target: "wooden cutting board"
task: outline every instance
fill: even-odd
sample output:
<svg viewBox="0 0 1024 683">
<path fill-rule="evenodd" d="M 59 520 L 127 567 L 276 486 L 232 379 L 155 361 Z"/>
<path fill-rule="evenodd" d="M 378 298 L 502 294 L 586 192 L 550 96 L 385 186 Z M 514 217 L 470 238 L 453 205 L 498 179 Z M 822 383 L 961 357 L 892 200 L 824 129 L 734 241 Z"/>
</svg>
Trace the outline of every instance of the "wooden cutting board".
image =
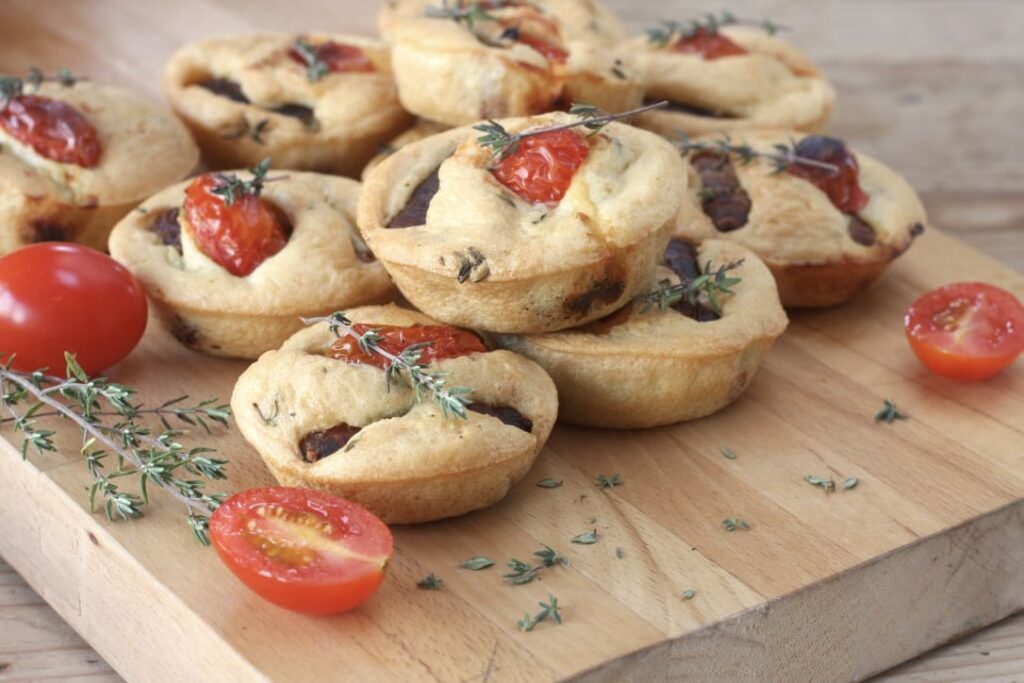
<svg viewBox="0 0 1024 683">
<path fill-rule="evenodd" d="M 833 311 L 797 315 L 742 399 L 719 415 L 689 424 L 642 432 L 589 431 L 559 426 L 535 467 L 501 504 L 458 520 L 395 529 L 397 549 L 386 583 L 372 602 L 348 616 L 310 619 L 263 603 L 234 579 L 211 551 L 195 544 L 173 499 L 157 497 L 144 521 L 112 524 L 84 509 L 86 474 L 70 429 L 61 455 L 30 456 L 26 463 L 11 445 L 0 440 L 1 519 L 0 552 L 118 671 L 131 680 L 545 680 L 579 675 L 585 680 L 656 680 L 669 677 L 728 680 L 828 681 L 862 678 L 1024 607 L 1024 363 L 982 385 L 955 385 L 929 375 L 915 362 L 902 335 L 901 312 L 919 293 L 950 280 L 984 279 L 1024 296 L 1024 277 L 932 230 L 894 268 L 881 285 L 854 303 Z M 244 365 L 194 355 L 153 326 L 136 352 L 110 374 L 119 381 L 139 387 L 150 402 L 185 394 L 226 399 Z M 260 459 L 232 429 L 210 439 L 231 461 L 229 491 L 272 483 Z M 544 543 L 568 557 L 572 565 L 545 570 L 535 582 L 515 587 L 500 577 L 505 561 L 529 558 Z M 521 633 L 514 623 L 550 593 L 557 596 L 565 622 Z M 861 480 L 856 489 L 829 494 L 803 481 L 808 474 Z M 887 425 L 872 421 L 884 398 L 893 399 L 912 419 Z M 460 560 L 487 555 L 499 564 L 479 573 L 458 568 Z M 415 583 L 431 571 L 445 581 L 440 591 L 418 590 Z M 601 539 L 591 546 L 571 544 L 572 536 L 596 528 Z M 594 478 L 619 472 L 624 485 L 602 491 Z M 746 519 L 752 529 L 728 533 L 723 518 Z M 542 477 L 565 481 L 555 490 L 535 486 Z"/>
</svg>

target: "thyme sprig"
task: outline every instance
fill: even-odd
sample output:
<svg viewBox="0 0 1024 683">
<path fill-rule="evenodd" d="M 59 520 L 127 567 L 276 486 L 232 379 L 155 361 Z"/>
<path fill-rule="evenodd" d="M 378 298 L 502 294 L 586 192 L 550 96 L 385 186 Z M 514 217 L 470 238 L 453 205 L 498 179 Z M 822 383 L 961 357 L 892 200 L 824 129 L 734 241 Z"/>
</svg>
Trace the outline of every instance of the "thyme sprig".
<svg viewBox="0 0 1024 683">
<path fill-rule="evenodd" d="M 523 619 L 516 622 L 520 630 L 526 632 L 530 631 L 539 623 L 546 620 L 550 620 L 558 624 L 562 624 L 562 618 L 558 610 L 558 605 L 557 598 L 549 593 L 547 603 L 542 602 L 538 603 L 542 610 L 535 616 L 531 616 L 529 613 L 525 614 Z"/>
<path fill-rule="evenodd" d="M 645 33 L 649 43 L 662 47 L 679 40 L 690 38 L 699 33 L 706 33 L 717 34 L 721 28 L 726 26 L 743 25 L 752 26 L 760 28 L 770 35 L 774 35 L 788 28 L 767 20 L 754 20 L 738 18 L 730 12 L 724 11 L 718 14 L 709 13 L 700 18 L 683 21 L 661 20 L 657 26 L 646 29 Z"/>
<path fill-rule="evenodd" d="M 24 78 L 9 76 L 0 76 L 0 109 L 5 108 L 9 101 L 24 94 L 26 85 L 31 87 L 33 93 L 38 91 L 43 82 L 56 82 L 65 87 L 70 87 L 82 79 L 76 78 L 68 68 L 60 68 L 54 76 L 46 76 L 44 72 L 36 67 L 32 67 Z"/>
<path fill-rule="evenodd" d="M 448 418 L 453 416 L 466 419 L 466 406 L 473 402 L 468 396 L 474 390 L 469 387 L 448 387 L 443 372 L 427 372 L 428 366 L 420 362 L 422 350 L 432 342 L 426 342 L 410 345 L 399 354 L 393 354 L 380 346 L 381 336 L 377 331 L 372 329 L 361 335 L 353 329 L 352 323 L 343 312 L 336 312 L 324 317 L 302 318 L 303 322 L 308 325 L 326 322 L 331 332 L 338 338 L 349 337 L 355 340 L 363 353 L 379 355 L 390 362 L 385 371 L 387 386 L 400 381 L 404 376 L 415 393 L 417 403 L 421 403 L 426 394 L 438 404 L 444 417 Z"/>
<path fill-rule="evenodd" d="M 227 461 L 211 457 L 215 449 L 204 447 L 185 448 L 178 440 L 187 430 L 172 428 L 169 419 L 174 418 L 189 426 L 200 426 L 209 434 L 211 422 L 227 427 L 230 407 L 209 399 L 190 406 L 181 404 L 187 397 L 173 399 L 151 409 L 132 402 L 138 390 L 99 377 L 90 379 L 71 354 L 66 354 L 66 378 L 51 377 L 42 370 L 29 373 L 12 370 L 10 357 L 0 368 L 0 402 L 11 415 L 0 423 L 13 423 L 14 431 L 23 433 L 21 453 L 26 458 L 30 447 L 40 453 L 57 451 L 53 440 L 56 432 L 41 426 L 40 420 L 59 417 L 70 420 L 81 429 L 83 437 L 82 456 L 94 482 L 88 487 L 88 498 L 91 511 L 101 505 L 108 520 L 143 517 L 143 508 L 149 501 L 149 483 L 154 482 L 186 506 L 188 523 L 197 539 L 207 546 L 209 517 L 223 499 L 223 494 L 206 492 L 204 479 L 213 480 L 225 479 Z M 138 493 L 122 490 L 120 480 L 138 477 Z M 144 421 L 145 416 L 159 417 L 163 429 L 158 431 Z M 105 423 L 104 418 L 116 418 L 115 422 Z"/>
<path fill-rule="evenodd" d="M 314 45 L 300 37 L 298 37 L 293 41 L 292 48 L 302 59 L 306 67 L 307 80 L 311 83 L 315 83 L 319 81 L 330 72 L 330 68 L 327 63 L 322 60 L 317 49 Z"/>
<path fill-rule="evenodd" d="M 271 180 L 266 178 L 271 162 L 271 157 L 266 157 L 248 171 L 253 175 L 250 180 L 244 181 L 234 174 L 224 173 L 217 173 L 213 175 L 217 182 L 209 191 L 213 194 L 221 197 L 226 207 L 230 206 L 237 201 L 246 196 L 259 197 L 265 184 Z"/>
<path fill-rule="evenodd" d="M 773 152 L 758 150 L 746 143 L 734 144 L 730 136 L 726 134 L 714 141 L 694 141 L 684 133 L 680 133 L 680 137 L 676 145 L 682 155 L 686 156 L 693 152 L 711 152 L 721 155 L 723 159 L 733 156 L 745 165 L 759 158 L 767 159 L 773 166 L 773 174 L 781 173 L 794 165 L 801 165 L 822 170 L 831 175 L 838 175 L 841 169 L 834 164 L 798 155 L 796 142 L 791 139 L 789 143 L 777 143 L 772 146 Z"/>
<path fill-rule="evenodd" d="M 491 149 L 493 157 L 492 161 L 497 161 L 516 150 L 520 142 L 526 138 L 581 126 L 595 134 L 609 123 L 651 110 L 667 106 L 668 101 L 661 101 L 652 104 L 615 114 L 608 113 L 591 105 L 575 103 L 570 107 L 569 113 L 577 116 L 577 120 L 568 123 L 529 129 L 514 134 L 492 119 L 476 125 L 474 129 L 484 134 L 476 139 L 480 145 Z"/>
<path fill-rule="evenodd" d="M 532 582 L 541 570 L 561 565 L 569 566 L 569 560 L 547 545 L 543 545 L 541 550 L 537 551 L 532 555 L 540 558 L 541 564 L 535 566 L 514 558 L 505 565 L 510 569 L 509 573 L 503 574 L 503 578 L 509 579 L 513 585 L 521 585 Z"/>
<path fill-rule="evenodd" d="M 450 19 L 458 23 L 463 23 L 472 31 L 475 23 L 481 21 L 492 21 L 496 18 L 488 13 L 481 2 L 467 2 L 463 0 L 455 0 L 451 2 L 443 0 L 440 6 L 427 6 L 424 10 L 424 16 L 431 18 Z M 495 9 L 500 9 L 505 3 L 501 0 L 490 3 Z"/>
<path fill-rule="evenodd" d="M 662 280 L 657 288 L 640 296 L 640 313 L 646 313 L 654 309 L 663 311 L 685 299 L 692 305 L 699 303 L 720 315 L 722 314 L 720 295 L 734 295 L 733 288 L 743 280 L 737 277 L 730 277 L 728 273 L 743 264 L 744 259 L 739 259 L 714 269 L 709 261 L 705 266 L 703 273 L 692 280 L 673 284 L 668 280 Z"/>
</svg>

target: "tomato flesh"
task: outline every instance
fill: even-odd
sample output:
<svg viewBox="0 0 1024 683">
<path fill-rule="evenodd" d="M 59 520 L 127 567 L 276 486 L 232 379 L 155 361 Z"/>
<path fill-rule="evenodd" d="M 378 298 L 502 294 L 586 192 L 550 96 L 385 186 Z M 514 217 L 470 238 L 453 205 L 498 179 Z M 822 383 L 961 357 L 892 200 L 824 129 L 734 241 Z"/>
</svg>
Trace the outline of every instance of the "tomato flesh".
<svg viewBox="0 0 1024 683">
<path fill-rule="evenodd" d="M 0 257 L 0 351 L 6 360 L 14 353 L 13 369 L 27 372 L 48 367 L 50 374 L 63 375 L 65 368 L 65 351 L 75 354 L 79 363 L 88 374 L 95 375 L 127 356 L 140 340 L 145 329 L 148 315 L 144 289 L 131 273 L 107 255 L 80 245 L 60 243 L 42 243 L 21 248 Z"/>
<path fill-rule="evenodd" d="M 101 154 L 101 147 L 96 129 L 80 112 L 68 103 L 37 95 L 22 95 L 10 99 L 0 113 L 0 127 L 20 142 L 30 147 L 43 157 L 59 163 L 73 164 L 86 168 L 93 168 L 98 165 Z"/>
<path fill-rule="evenodd" d="M 527 34 L 521 34 L 517 37 L 516 41 L 530 47 L 539 53 L 550 62 L 565 63 L 570 53 L 558 45 L 538 37 Z"/>
<path fill-rule="evenodd" d="M 420 351 L 420 362 L 427 365 L 439 360 L 453 358 L 487 350 L 480 338 L 470 332 L 446 325 L 425 325 L 417 324 L 406 327 L 357 323 L 352 325 L 353 331 L 362 336 L 370 330 L 375 330 L 381 337 L 379 345 L 384 350 L 394 355 L 398 355 L 412 344 L 427 343 Z M 354 364 L 366 364 L 385 369 L 391 364 L 388 359 L 376 353 L 366 353 L 359 346 L 357 341 L 348 335 L 338 338 L 325 355 Z"/>
<path fill-rule="evenodd" d="M 187 189 L 183 208 L 187 224 L 200 251 L 234 275 L 240 277 L 249 275 L 268 258 L 280 251 L 287 244 L 288 236 L 280 214 L 262 198 L 252 195 L 237 196 L 229 207 L 224 199 L 210 191 L 219 183 L 215 175 L 204 175 L 194 180 Z"/>
<path fill-rule="evenodd" d="M 307 614 L 327 615 L 348 611 L 362 604 L 376 592 L 382 582 L 387 563 L 393 551 L 393 540 L 389 528 L 368 510 L 352 502 L 315 490 L 287 487 L 248 489 L 228 499 L 215 511 L 210 520 L 211 541 L 222 561 L 246 586 L 273 604 Z"/>
<path fill-rule="evenodd" d="M 871 198 L 859 186 L 859 165 L 855 157 L 843 141 L 825 136 L 807 136 L 798 143 L 795 148 L 796 154 L 801 157 L 831 164 L 838 168 L 838 172 L 798 163 L 791 164 L 785 169 L 789 174 L 805 179 L 813 184 L 826 194 L 837 209 L 845 213 L 853 213 L 865 207 Z"/>
<path fill-rule="evenodd" d="M 574 130 L 564 129 L 540 134 L 521 139 L 515 150 L 502 157 L 492 168 L 492 173 L 506 187 L 531 203 L 558 204 L 564 196 L 576 171 L 586 159 L 589 152 L 589 140 Z"/>
<path fill-rule="evenodd" d="M 925 294 L 913 303 L 907 311 L 904 320 L 907 336 L 914 353 L 927 368 L 938 375 L 960 381 L 979 381 L 992 376 L 1012 364 L 1024 349 L 1024 307 L 1010 292 L 982 283 L 957 283 L 944 286 Z"/>
<path fill-rule="evenodd" d="M 672 49 L 677 52 L 689 54 L 697 54 L 707 60 L 714 60 L 724 57 L 748 54 L 748 51 L 721 33 L 702 28 L 689 35 L 681 38 L 673 44 Z"/>
<path fill-rule="evenodd" d="M 375 70 L 374 64 L 363 50 L 356 46 L 330 41 L 313 46 L 313 49 L 319 61 L 323 62 L 332 73 L 353 72 L 371 72 Z M 306 61 L 298 50 L 293 47 L 288 52 L 289 57 L 305 67 Z"/>
</svg>

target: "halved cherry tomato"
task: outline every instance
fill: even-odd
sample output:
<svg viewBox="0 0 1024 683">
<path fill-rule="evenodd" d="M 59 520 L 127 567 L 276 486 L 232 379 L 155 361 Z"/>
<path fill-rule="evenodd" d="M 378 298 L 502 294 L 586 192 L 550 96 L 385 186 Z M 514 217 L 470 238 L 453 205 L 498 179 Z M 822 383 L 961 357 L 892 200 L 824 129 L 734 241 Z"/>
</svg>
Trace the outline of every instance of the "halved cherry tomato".
<svg viewBox="0 0 1024 683">
<path fill-rule="evenodd" d="M 948 378 L 961 381 L 978 381 L 994 375 L 1010 365 L 1024 349 L 1024 306 L 1009 292 L 985 283 L 957 283 L 944 286 L 925 294 L 912 304 L 905 315 L 905 328 L 912 349 L 922 363 L 931 371 Z"/>
<path fill-rule="evenodd" d="M 58 163 L 73 164 L 86 168 L 93 168 L 99 163 L 101 148 L 97 131 L 91 123 L 76 109 L 68 103 L 37 95 L 22 95 L 10 99 L 0 111 L 0 126 L 21 143 L 30 146 L 39 154 Z"/>
<path fill-rule="evenodd" d="M 678 52 L 690 54 L 698 54 L 708 61 L 729 56 L 743 55 L 749 52 L 721 33 L 702 28 L 697 30 L 690 35 L 682 38 L 675 42 L 672 49 Z"/>
<path fill-rule="evenodd" d="M 521 140 L 515 150 L 501 158 L 492 168 L 492 172 L 501 183 L 526 200 L 533 203 L 557 204 L 563 197 L 569 186 L 576 171 L 586 159 L 589 152 L 589 142 L 584 136 L 574 130 L 564 129 L 527 137 Z"/>
<path fill-rule="evenodd" d="M 856 158 L 842 140 L 825 136 L 807 136 L 798 143 L 795 148 L 796 154 L 801 157 L 831 164 L 838 168 L 838 173 L 805 164 L 795 163 L 789 165 L 785 170 L 790 174 L 808 180 L 825 193 L 836 208 L 845 213 L 853 213 L 865 207 L 868 203 L 870 198 L 859 185 L 859 165 Z"/>
<path fill-rule="evenodd" d="M 191 183 L 187 190 L 183 208 L 187 223 L 200 250 L 235 276 L 243 277 L 249 275 L 268 258 L 281 250 L 287 242 L 288 236 L 280 216 L 276 210 L 260 197 L 247 194 L 238 197 L 228 206 L 224 198 L 211 192 L 218 182 L 216 175 L 202 175 Z"/>
<path fill-rule="evenodd" d="M 556 44 L 535 36 L 527 34 L 520 34 L 516 40 L 518 42 L 527 45 L 539 53 L 550 62 L 565 63 L 569 55 L 568 51 Z"/>
<path fill-rule="evenodd" d="M 331 72 L 371 72 L 375 70 L 375 66 L 363 49 L 356 46 L 329 41 L 315 45 L 313 49 L 318 59 L 325 64 Z M 299 51 L 292 47 L 288 52 L 290 59 L 306 66 L 306 60 Z"/>
<path fill-rule="evenodd" d="M 389 528 L 368 510 L 352 502 L 316 490 L 288 487 L 248 489 L 229 498 L 211 515 L 210 528 L 212 544 L 223 562 L 245 585 L 270 602 L 293 611 L 322 615 L 344 612 L 359 606 L 374 594 L 382 582 L 387 563 L 393 551 L 393 540 Z"/>
<path fill-rule="evenodd" d="M 361 335 L 372 329 L 380 335 L 380 348 L 394 355 L 398 355 L 412 344 L 427 343 L 420 351 L 420 362 L 428 365 L 434 361 L 487 351 L 480 338 L 470 332 L 446 325 L 424 325 L 416 324 L 407 327 L 356 323 L 352 327 L 354 332 Z M 387 358 L 375 353 L 366 354 L 359 346 L 357 341 L 350 336 L 339 337 L 325 355 L 354 364 L 365 364 L 374 365 L 383 369 L 390 364 Z"/>
<path fill-rule="evenodd" d="M 48 367 L 51 374 L 62 375 L 65 368 L 65 351 L 75 354 L 79 363 L 88 374 L 95 375 L 127 356 L 140 340 L 147 324 L 147 304 L 143 288 L 131 273 L 107 255 L 81 245 L 60 243 L 43 243 L 20 248 L 0 258 L 0 352 L 7 358 L 16 353 L 12 368 L 26 372 Z"/>
</svg>

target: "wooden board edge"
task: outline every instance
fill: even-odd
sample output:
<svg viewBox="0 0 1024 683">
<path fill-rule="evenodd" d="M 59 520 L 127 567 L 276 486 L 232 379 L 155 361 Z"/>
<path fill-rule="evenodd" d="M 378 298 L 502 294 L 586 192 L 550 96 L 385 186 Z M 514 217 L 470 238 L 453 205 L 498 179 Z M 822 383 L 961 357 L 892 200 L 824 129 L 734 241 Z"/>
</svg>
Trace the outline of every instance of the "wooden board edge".
<svg viewBox="0 0 1024 683">
<path fill-rule="evenodd" d="M 202 680 L 215 672 L 217 678 L 234 681 L 268 681 L 267 677 L 226 642 L 213 626 L 203 620 L 123 548 L 105 528 L 101 517 L 91 514 L 30 461 L 23 461 L 17 450 L 0 437 L 0 481 L 4 481 L 4 495 L 0 496 L 0 517 L 5 520 L 4 533 L 0 533 L 0 554 L 20 573 L 27 583 L 125 679 L 133 681 L 167 681 Z"/>
<path fill-rule="evenodd" d="M 700 680 L 759 681 L 840 681 L 863 680 L 928 651 L 962 637 L 1024 609 L 1024 582 L 1019 581 L 1024 562 L 1024 500 L 1020 500 L 881 556 L 814 585 L 665 643 L 660 643 L 582 673 L 571 679 L 581 682 Z M 926 596 L 940 586 L 941 599 Z"/>
</svg>

